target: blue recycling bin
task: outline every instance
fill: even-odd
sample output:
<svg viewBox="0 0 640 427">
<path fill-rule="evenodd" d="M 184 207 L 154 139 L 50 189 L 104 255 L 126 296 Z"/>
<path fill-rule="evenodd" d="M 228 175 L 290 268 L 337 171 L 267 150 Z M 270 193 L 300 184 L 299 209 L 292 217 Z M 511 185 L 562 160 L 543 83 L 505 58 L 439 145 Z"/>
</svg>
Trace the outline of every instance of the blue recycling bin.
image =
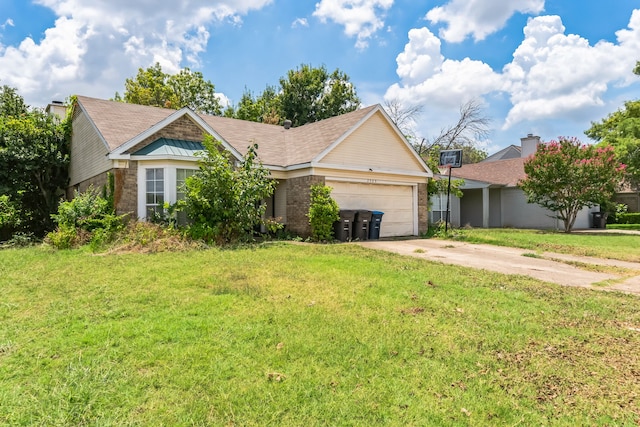
<svg viewBox="0 0 640 427">
<path fill-rule="evenodd" d="M 372 211 L 371 220 L 369 224 L 369 239 L 380 239 L 380 230 L 382 218 L 385 212 L 377 211 Z"/>
</svg>

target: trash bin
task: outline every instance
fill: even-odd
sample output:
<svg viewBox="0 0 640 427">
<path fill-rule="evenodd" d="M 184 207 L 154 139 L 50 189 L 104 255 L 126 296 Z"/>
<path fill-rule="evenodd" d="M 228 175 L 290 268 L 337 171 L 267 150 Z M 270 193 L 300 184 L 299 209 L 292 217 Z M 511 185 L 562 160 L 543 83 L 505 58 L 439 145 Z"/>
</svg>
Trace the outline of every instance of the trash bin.
<svg viewBox="0 0 640 427">
<path fill-rule="evenodd" d="M 334 223 L 334 237 L 338 240 L 344 242 L 351 240 L 353 223 L 355 218 L 356 212 L 355 210 L 340 210 L 339 213 L 340 219 Z"/>
<path fill-rule="evenodd" d="M 592 220 L 592 228 L 606 228 L 606 217 L 605 213 L 601 212 L 592 212 L 593 219 Z"/>
<path fill-rule="evenodd" d="M 371 221 L 372 212 L 367 210 L 358 210 L 356 214 L 355 219 L 353 231 L 353 240 L 357 239 L 363 241 L 368 239 L 369 231 L 369 225 Z"/>
<path fill-rule="evenodd" d="M 368 239 L 380 239 L 380 229 L 382 217 L 385 212 L 377 211 L 372 211 L 371 221 L 369 225 L 369 234 Z"/>
</svg>

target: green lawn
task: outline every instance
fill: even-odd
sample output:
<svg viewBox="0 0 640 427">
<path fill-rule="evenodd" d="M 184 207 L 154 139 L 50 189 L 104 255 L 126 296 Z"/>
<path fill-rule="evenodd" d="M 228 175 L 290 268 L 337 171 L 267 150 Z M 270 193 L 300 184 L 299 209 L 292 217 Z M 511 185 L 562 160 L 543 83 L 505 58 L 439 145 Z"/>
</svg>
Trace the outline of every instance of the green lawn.
<svg viewBox="0 0 640 427">
<path fill-rule="evenodd" d="M 82 251 L 51 251 L 41 248 L 0 250 L 0 425 L 92 426 L 163 425 L 259 426 L 266 425 L 443 426 L 528 425 L 638 425 L 640 415 L 640 297 L 556 286 L 521 277 L 499 275 L 368 250 L 355 245 L 306 245 L 277 243 L 235 250 L 207 250 L 178 253 L 97 255 Z"/>
<path fill-rule="evenodd" d="M 611 233 L 582 233 L 574 232 L 569 234 L 562 232 L 534 230 L 493 228 L 489 229 L 475 228 L 468 229 L 457 229 L 452 232 L 449 238 L 472 243 L 480 243 L 522 248 L 542 252 L 553 252 L 613 259 L 636 262 L 640 262 L 640 235 L 620 234 L 611 229 Z"/>
</svg>

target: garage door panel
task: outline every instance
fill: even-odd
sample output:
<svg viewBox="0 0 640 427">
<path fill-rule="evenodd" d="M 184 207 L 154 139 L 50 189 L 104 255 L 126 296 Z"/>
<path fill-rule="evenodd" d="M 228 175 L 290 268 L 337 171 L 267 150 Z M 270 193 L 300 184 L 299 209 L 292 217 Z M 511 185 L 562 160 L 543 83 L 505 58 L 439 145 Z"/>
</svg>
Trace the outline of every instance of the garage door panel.
<svg viewBox="0 0 640 427">
<path fill-rule="evenodd" d="M 381 237 L 414 235 L 414 228 L 413 187 L 408 185 L 393 185 L 356 183 L 326 180 L 326 184 L 333 188 L 332 195 L 341 209 L 361 209 L 382 211 L 384 214 L 381 225 Z"/>
</svg>

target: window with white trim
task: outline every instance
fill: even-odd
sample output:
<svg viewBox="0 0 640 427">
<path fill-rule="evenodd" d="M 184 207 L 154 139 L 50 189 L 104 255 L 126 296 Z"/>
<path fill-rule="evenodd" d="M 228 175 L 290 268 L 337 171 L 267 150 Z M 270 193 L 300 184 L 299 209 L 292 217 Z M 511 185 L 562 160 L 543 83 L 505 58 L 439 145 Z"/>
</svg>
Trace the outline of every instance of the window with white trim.
<svg viewBox="0 0 640 427">
<path fill-rule="evenodd" d="M 184 200 L 186 196 L 186 192 L 185 183 L 187 178 L 191 176 L 198 171 L 194 169 L 181 169 L 177 168 L 176 171 L 176 201 Z M 177 213 L 177 221 L 179 225 L 183 225 L 187 224 L 188 220 L 186 212 L 182 211 Z"/>
<path fill-rule="evenodd" d="M 165 191 L 164 184 L 164 168 L 150 168 L 146 170 L 146 188 L 145 192 L 146 202 L 146 218 L 152 218 L 156 213 L 158 214 L 162 213 L 165 198 L 164 191 Z"/>
<path fill-rule="evenodd" d="M 431 203 L 431 210 L 430 214 L 431 218 L 431 223 L 435 223 L 446 220 L 447 202 L 447 193 L 439 193 L 437 194 L 433 194 L 430 199 Z"/>
</svg>

